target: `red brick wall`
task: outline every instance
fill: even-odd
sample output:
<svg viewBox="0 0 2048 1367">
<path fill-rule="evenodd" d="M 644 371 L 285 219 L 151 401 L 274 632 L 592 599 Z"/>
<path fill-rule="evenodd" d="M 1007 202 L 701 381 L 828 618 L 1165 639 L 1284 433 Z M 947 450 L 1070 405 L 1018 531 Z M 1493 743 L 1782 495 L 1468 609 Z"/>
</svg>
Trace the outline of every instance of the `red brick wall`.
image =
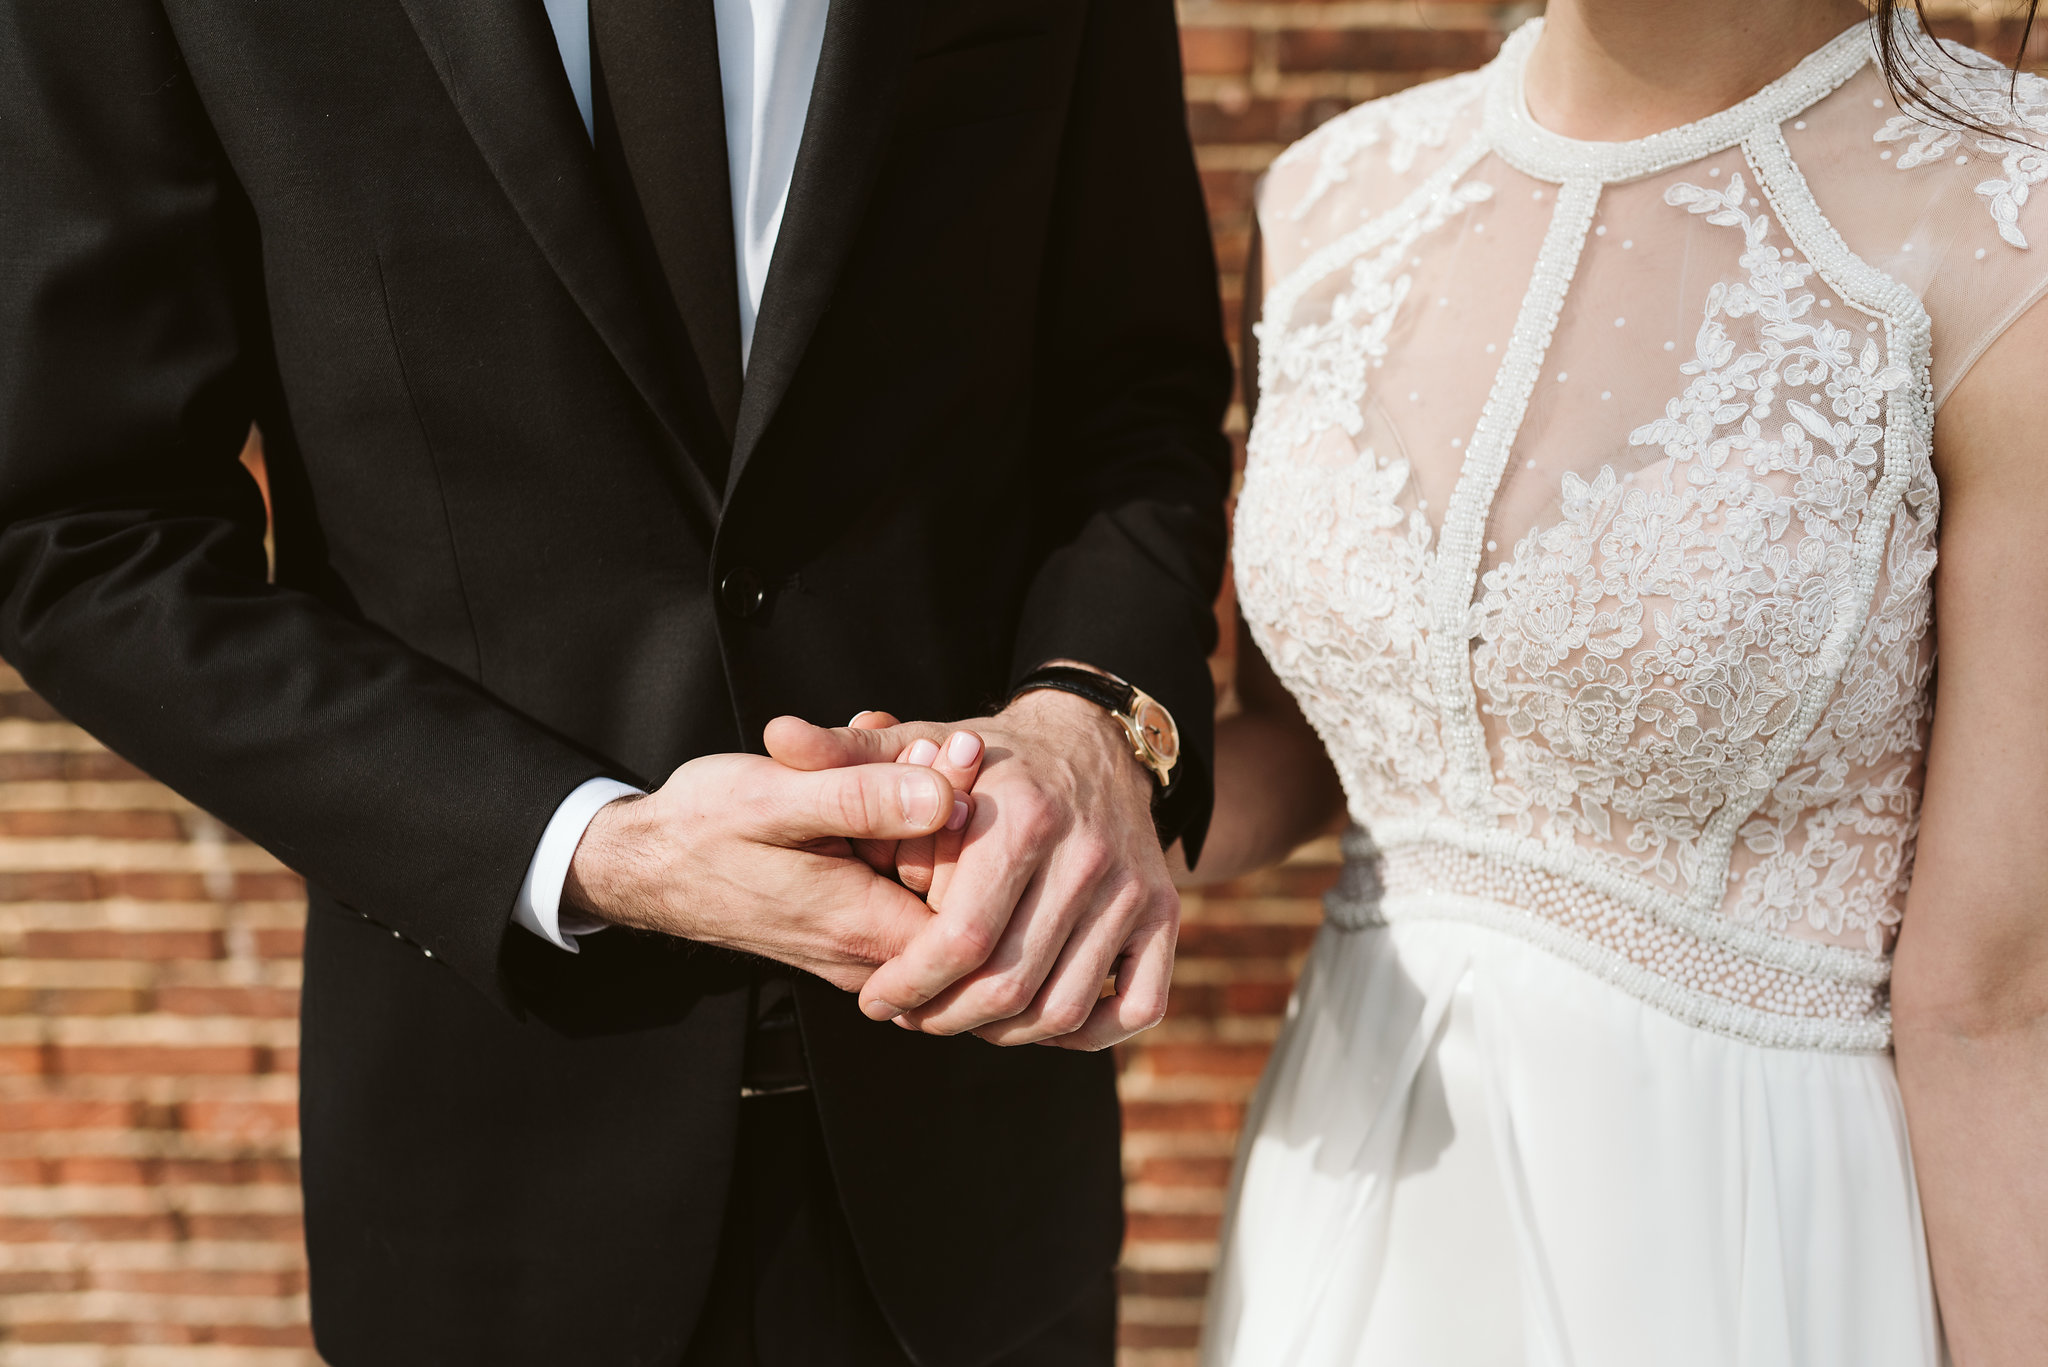
<svg viewBox="0 0 2048 1367">
<path fill-rule="evenodd" d="M 303 900 L 296 877 L 97 746 L 0 669 L 0 1363 L 8 1367 L 89 1367 L 148 1364 L 234 1367 L 309 1362 L 295 1164 L 296 987 Z M 167 1345 L 164 1349 L 57 1347 L 53 1345 Z"/>
<path fill-rule="evenodd" d="M 258 851 L 101 750 L 0 669 L 0 1367 L 304 1367 L 310 1365 L 295 1167 L 295 1015 L 301 909 L 297 881 Z M 1124 1367 L 1190 1365 L 1234 1137 L 1330 879 L 1333 842 L 1321 841 L 1276 871 L 1189 898 L 1170 1020 L 1123 1056 L 1131 1226 L 1124 1282 Z M 1188 93 L 1234 326 L 1252 183 L 1278 149 L 1354 102 L 1487 59 L 1504 30 L 1541 6 L 1433 0 L 1183 0 Z M 2010 31 L 1958 21 L 1950 33 L 2010 45 Z"/>
</svg>

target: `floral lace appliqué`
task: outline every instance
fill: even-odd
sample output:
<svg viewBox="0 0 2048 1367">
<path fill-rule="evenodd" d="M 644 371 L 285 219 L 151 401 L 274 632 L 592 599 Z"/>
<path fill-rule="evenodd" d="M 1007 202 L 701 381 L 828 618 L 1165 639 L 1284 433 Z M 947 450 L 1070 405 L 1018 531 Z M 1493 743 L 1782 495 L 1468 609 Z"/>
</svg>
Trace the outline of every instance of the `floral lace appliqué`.
<svg viewBox="0 0 2048 1367">
<path fill-rule="evenodd" d="M 1336 118 L 1287 152 L 1275 164 L 1284 164 L 1311 154 L 1316 157 L 1316 172 L 1305 192 L 1289 213 L 1298 222 L 1334 187 L 1349 178 L 1354 159 L 1365 150 L 1385 143 L 1388 168 L 1398 175 L 1410 171 L 1420 150 L 1444 146 L 1457 113 L 1475 99 L 1481 87 L 1478 73 L 1467 73 L 1359 106 Z"/>
<path fill-rule="evenodd" d="M 1627 478 L 1604 466 L 1592 480 L 1565 473 L 1558 522 L 1528 535 L 1483 580 L 1474 668 L 1481 710 L 1498 724 L 1496 799 L 1504 820 L 1553 846 L 1580 846 L 1676 889 L 1695 878 L 1707 818 L 1773 782 L 1765 761 L 1771 739 L 1789 723 L 1806 688 L 1845 666 L 1822 649 L 1854 583 L 1854 538 L 1880 470 L 1884 397 L 1909 379 L 1876 345 L 1819 316 L 1808 282 L 1815 268 L 1778 250 L 1769 216 L 1744 209 L 1748 188 L 1738 173 L 1724 189 L 1678 184 L 1665 202 L 1744 233 L 1743 278 L 1711 287 L 1692 358 L 1679 367 L 1692 380 L 1661 417 L 1631 432 L 1632 445 L 1661 447 L 1667 459 Z M 1844 887 L 1883 861 L 1837 853 L 1818 876 Z M 1808 892 L 1782 877 L 1762 893 L 1765 903 L 1793 907 Z M 1877 914 L 1844 894 L 1838 921 L 1862 923 Z"/>
<path fill-rule="evenodd" d="M 1352 265 L 1349 287 L 1335 297 L 1326 320 L 1292 328 L 1262 322 L 1254 329 L 1260 342 L 1260 381 L 1263 392 L 1275 394 L 1276 402 L 1262 409 L 1248 448 L 1254 457 L 1300 450 L 1333 428 L 1355 438 L 1362 429 L 1370 365 L 1386 355 L 1387 338 L 1411 289 L 1411 277 L 1403 267 L 1416 243 L 1470 207 L 1492 198 L 1492 188 L 1484 182 L 1469 181 L 1452 185 L 1391 227 L 1378 249 L 1360 256 Z"/>
<path fill-rule="evenodd" d="M 1743 874 L 1729 910 L 1736 919 L 1779 932 L 1799 922 L 1840 942 L 1858 942 L 1873 953 L 1885 951 L 1898 924 L 1908 882 L 1918 821 L 1921 769 L 1932 712 L 1932 575 L 1935 568 L 1939 499 L 1931 468 L 1923 466 L 1902 500 L 1887 547 L 1884 590 L 1835 695 L 1793 766 L 1738 835 L 1744 851 L 1757 860 Z"/>
<path fill-rule="evenodd" d="M 1905 142 L 1893 164 L 1902 170 L 1944 161 L 1966 141 L 1979 153 L 1999 161 L 2001 174 L 1981 181 L 1975 188 L 1987 201 L 2001 239 L 2022 250 L 2030 246 L 2018 222 L 2033 188 L 2048 177 L 2048 80 L 2023 72 L 2015 79 L 2012 71 L 1985 55 L 1954 45 L 1946 45 L 1941 59 L 1918 55 L 1909 58 L 1914 74 L 1934 96 L 1938 108 L 1955 109 L 2002 136 L 1988 136 L 1927 111 L 1894 115 L 1873 135 L 1877 142 Z"/>
<path fill-rule="evenodd" d="M 1432 560 L 1432 535 L 1426 516 L 1398 504 L 1411 472 L 1406 459 L 1380 459 L 1369 449 L 1335 469 L 1299 458 L 1250 462 L 1237 508 L 1234 555 L 1240 601 L 1259 647 L 1300 703 L 1332 755 L 1355 813 L 1441 809 L 1433 793 L 1445 765 L 1438 711 L 1428 685 L 1426 584 Z"/>
</svg>

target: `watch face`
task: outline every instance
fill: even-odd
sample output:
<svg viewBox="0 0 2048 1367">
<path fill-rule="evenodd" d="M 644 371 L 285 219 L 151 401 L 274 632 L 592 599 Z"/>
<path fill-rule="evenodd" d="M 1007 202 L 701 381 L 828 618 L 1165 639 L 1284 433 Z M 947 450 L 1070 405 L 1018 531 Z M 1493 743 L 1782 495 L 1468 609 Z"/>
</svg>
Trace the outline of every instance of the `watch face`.
<svg viewBox="0 0 2048 1367">
<path fill-rule="evenodd" d="M 1169 713 L 1157 702 L 1147 698 L 1138 706 L 1135 718 L 1148 746 L 1159 761 L 1170 767 L 1179 758 L 1179 740 L 1176 727 Z"/>
</svg>

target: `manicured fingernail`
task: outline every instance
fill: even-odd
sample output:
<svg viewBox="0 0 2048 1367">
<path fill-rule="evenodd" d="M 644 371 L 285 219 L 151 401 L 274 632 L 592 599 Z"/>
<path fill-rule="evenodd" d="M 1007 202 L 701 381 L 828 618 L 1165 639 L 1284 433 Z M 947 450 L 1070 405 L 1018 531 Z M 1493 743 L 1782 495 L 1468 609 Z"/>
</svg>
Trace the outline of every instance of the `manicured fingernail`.
<svg viewBox="0 0 2048 1367">
<path fill-rule="evenodd" d="M 915 825 L 925 826 L 939 816 L 940 795 L 937 786 L 931 778 L 919 775 L 905 774 L 899 782 L 900 796 L 905 817 Z"/>
<path fill-rule="evenodd" d="M 918 739 L 903 756 L 904 761 L 911 764 L 928 767 L 936 761 L 940 753 L 937 745 L 927 739 Z"/>
<path fill-rule="evenodd" d="M 964 828 L 970 816 L 970 804 L 964 795 L 955 794 L 952 811 L 946 824 L 946 830 L 957 832 Z"/>
<path fill-rule="evenodd" d="M 982 740 L 972 731 L 964 731 L 953 734 L 947 745 L 947 757 L 950 763 L 958 768 L 967 768 L 975 763 L 982 751 Z"/>
<path fill-rule="evenodd" d="M 846 725 L 849 728 L 857 727 L 862 719 L 870 714 L 871 709 L 865 709 L 856 712 Z"/>
<path fill-rule="evenodd" d="M 880 999 L 877 999 L 863 1004 L 861 1008 L 864 1015 L 872 1020 L 879 1021 L 890 1020 L 902 1014 L 902 1009 Z"/>
</svg>

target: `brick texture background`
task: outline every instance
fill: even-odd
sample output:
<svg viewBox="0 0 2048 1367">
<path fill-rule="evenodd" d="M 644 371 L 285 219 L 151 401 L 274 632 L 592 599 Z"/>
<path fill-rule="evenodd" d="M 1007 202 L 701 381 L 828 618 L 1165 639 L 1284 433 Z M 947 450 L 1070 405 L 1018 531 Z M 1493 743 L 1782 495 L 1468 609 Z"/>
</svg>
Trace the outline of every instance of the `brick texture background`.
<svg viewBox="0 0 2048 1367">
<path fill-rule="evenodd" d="M 302 907 L 298 881 L 259 851 L 100 748 L 0 668 L 0 1367 L 312 1367 L 295 1168 L 296 1011 Z M 1234 1138 L 1333 873 L 1334 840 L 1324 839 L 1272 872 L 1188 898 L 1171 1016 L 1122 1057 L 1130 1227 L 1124 1274 L 1123 1367 L 1191 1365 Z M 1182 0 L 1187 87 L 1234 333 L 1253 182 L 1279 149 L 1353 103 L 1487 60 L 1506 30 L 1542 6 L 1451 0 Z M 1965 0 L 1929 5 L 1942 31 L 2010 56 L 2017 31 Z M 1228 652 L 1215 663 L 1228 706 Z"/>
</svg>

